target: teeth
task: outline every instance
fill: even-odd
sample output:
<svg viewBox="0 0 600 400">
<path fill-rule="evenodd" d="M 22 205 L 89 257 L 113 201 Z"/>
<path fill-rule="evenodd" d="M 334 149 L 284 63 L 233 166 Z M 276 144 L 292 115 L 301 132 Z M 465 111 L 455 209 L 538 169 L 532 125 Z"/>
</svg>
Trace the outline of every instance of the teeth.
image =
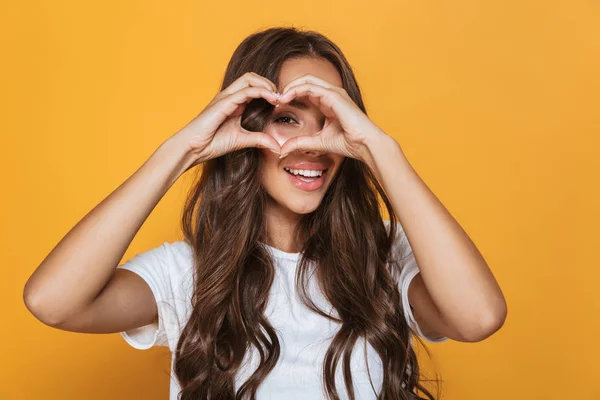
<svg viewBox="0 0 600 400">
<path fill-rule="evenodd" d="M 304 170 L 290 169 L 286 167 L 285 170 L 290 172 L 294 174 L 295 175 L 301 175 L 307 177 L 319 177 L 323 174 L 323 170 Z"/>
</svg>

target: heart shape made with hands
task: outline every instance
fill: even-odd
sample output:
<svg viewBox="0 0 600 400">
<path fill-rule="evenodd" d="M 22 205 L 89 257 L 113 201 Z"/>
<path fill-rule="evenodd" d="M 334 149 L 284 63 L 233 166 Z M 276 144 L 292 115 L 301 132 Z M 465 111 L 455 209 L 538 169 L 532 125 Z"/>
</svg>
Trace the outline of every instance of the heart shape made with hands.
<svg viewBox="0 0 600 400">
<path fill-rule="evenodd" d="M 323 152 L 332 152 L 363 161 L 367 152 L 366 145 L 369 135 L 375 135 L 383 133 L 354 102 L 344 88 L 338 87 L 312 75 L 308 74 L 291 81 L 283 90 L 275 107 L 283 103 L 289 103 L 296 98 L 305 98 L 320 109 L 325 117 L 325 121 L 322 129 L 312 135 L 297 136 L 289 139 L 281 145 L 280 158 L 285 157 L 294 151 L 316 150 Z"/>
</svg>

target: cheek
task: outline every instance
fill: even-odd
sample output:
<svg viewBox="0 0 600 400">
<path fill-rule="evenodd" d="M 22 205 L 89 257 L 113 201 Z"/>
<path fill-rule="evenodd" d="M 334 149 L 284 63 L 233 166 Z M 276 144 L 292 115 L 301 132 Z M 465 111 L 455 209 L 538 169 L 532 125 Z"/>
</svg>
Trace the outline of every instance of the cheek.
<svg viewBox="0 0 600 400">
<path fill-rule="evenodd" d="M 279 171 L 280 165 L 279 167 L 280 161 L 276 154 L 267 149 L 261 149 L 262 156 L 261 165 L 261 180 L 264 187 L 266 187 L 274 185 L 273 180 L 277 179 L 277 175 Z"/>
<path fill-rule="evenodd" d="M 341 166 L 341 165 L 346 158 L 345 156 L 337 154 L 334 155 L 335 164 L 338 170 Z"/>
</svg>

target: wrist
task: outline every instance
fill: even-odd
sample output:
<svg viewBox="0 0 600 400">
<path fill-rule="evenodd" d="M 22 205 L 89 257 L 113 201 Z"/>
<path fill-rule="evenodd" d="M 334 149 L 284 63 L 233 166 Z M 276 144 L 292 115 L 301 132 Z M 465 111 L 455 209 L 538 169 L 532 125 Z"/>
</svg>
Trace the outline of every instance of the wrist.
<svg viewBox="0 0 600 400">
<path fill-rule="evenodd" d="M 384 176 L 392 175 L 398 179 L 401 177 L 404 179 L 414 172 L 399 143 L 392 137 L 383 132 L 376 135 L 371 135 L 365 142 L 366 154 L 364 162 L 368 165 L 374 174 L 381 183 Z"/>
<path fill-rule="evenodd" d="M 382 131 L 375 132 L 377 133 L 366 136 L 363 142 L 363 149 L 364 147 L 362 161 L 374 170 L 377 166 L 376 157 L 380 154 L 393 148 L 399 148 L 399 145 L 395 139 Z"/>
<path fill-rule="evenodd" d="M 165 140 L 155 151 L 152 155 L 149 161 L 168 170 L 169 178 L 169 187 L 183 174 L 194 165 L 194 158 L 187 143 L 181 141 L 176 135 Z"/>
</svg>

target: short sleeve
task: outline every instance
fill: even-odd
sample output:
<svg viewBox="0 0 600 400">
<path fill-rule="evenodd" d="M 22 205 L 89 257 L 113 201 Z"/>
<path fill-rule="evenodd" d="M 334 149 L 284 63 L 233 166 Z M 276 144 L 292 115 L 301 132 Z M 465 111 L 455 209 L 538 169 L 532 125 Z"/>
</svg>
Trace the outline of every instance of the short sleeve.
<svg viewBox="0 0 600 400">
<path fill-rule="evenodd" d="M 397 230 L 396 237 L 392 250 L 394 257 L 402 263 L 402 266 L 399 279 L 399 289 L 402 301 L 402 305 L 405 318 L 409 326 L 418 333 L 418 335 L 427 341 L 434 343 L 440 343 L 449 339 L 445 337 L 434 339 L 424 335 L 414 317 L 410 304 L 408 296 L 408 289 L 412 280 L 420 271 L 409 242 L 403 229 L 398 221 L 396 225 Z M 389 229 L 389 220 L 385 220 L 386 229 Z"/>
<path fill-rule="evenodd" d="M 189 305 L 192 288 L 189 279 L 192 268 L 191 253 L 185 242 L 165 243 L 157 247 L 136 255 L 117 268 L 131 271 L 137 274 L 147 283 L 153 294 L 157 304 L 158 314 L 158 322 L 121 332 L 120 334 L 128 344 L 137 349 L 144 350 L 156 346 L 168 346 L 172 352 L 176 345 L 183 323 L 189 314 Z"/>
</svg>

